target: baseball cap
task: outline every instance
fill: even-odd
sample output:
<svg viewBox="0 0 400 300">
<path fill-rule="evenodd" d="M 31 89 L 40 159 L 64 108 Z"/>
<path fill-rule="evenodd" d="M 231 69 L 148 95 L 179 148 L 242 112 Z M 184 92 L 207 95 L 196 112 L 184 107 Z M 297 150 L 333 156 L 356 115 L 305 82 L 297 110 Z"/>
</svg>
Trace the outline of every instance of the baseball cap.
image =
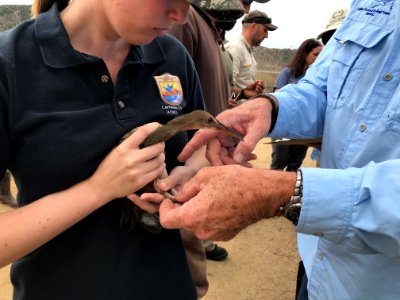
<svg viewBox="0 0 400 300">
<path fill-rule="evenodd" d="M 324 44 L 326 44 L 336 30 L 342 23 L 346 16 L 348 12 L 348 8 L 341 8 L 343 9 L 336 10 L 331 16 L 326 26 L 326 27 L 325 31 L 324 31 L 318 35 L 317 39 L 321 39 Z"/>
<path fill-rule="evenodd" d="M 255 11 L 252 11 L 243 18 L 242 23 L 242 24 L 247 23 L 254 23 L 263 25 L 267 27 L 269 31 L 273 31 L 277 29 L 278 28 L 277 26 L 272 24 L 272 19 L 268 17 L 269 16 L 265 13 L 257 10 L 253 10 Z"/>
<path fill-rule="evenodd" d="M 243 16 L 245 12 L 241 3 L 240 0 L 188 0 L 188 2 L 207 11 L 210 15 L 218 20 L 225 21 L 231 21 L 236 20 Z"/>
</svg>

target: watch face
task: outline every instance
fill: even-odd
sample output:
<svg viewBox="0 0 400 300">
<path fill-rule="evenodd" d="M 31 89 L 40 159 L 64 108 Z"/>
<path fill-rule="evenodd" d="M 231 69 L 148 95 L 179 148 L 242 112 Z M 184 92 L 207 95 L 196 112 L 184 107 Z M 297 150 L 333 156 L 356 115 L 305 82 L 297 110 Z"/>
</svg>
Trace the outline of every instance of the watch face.
<svg viewBox="0 0 400 300">
<path fill-rule="evenodd" d="M 299 218 L 301 210 L 301 203 L 296 203 L 287 208 L 285 212 L 285 216 L 288 220 L 292 221 L 295 225 L 297 225 Z"/>
</svg>

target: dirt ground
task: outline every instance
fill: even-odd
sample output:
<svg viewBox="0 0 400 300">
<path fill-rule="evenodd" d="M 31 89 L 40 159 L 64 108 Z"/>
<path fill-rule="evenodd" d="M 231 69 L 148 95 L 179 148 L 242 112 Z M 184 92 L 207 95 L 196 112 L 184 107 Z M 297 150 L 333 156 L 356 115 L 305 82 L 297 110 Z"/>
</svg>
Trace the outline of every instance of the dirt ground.
<svg viewBox="0 0 400 300">
<path fill-rule="evenodd" d="M 282 218 L 261 221 L 247 228 L 232 240 L 228 242 L 218 242 L 219 245 L 224 247 L 229 251 L 229 256 L 225 261 L 219 262 L 207 261 L 207 269 L 210 286 L 208 293 L 203 299 L 208 300 L 294 300 L 296 274 L 297 270 L 298 258 L 295 232 L 290 222 Z M 252 163 L 257 168 L 268 168 L 270 161 L 271 146 L 265 143 L 270 140 L 264 138 L 255 149 L 258 159 Z M 9 278 L 9 266 L 0 269 L 0 300 L 12 300 L 12 288 Z M 310 150 L 302 166 L 315 167 L 315 162 L 310 160 Z M 0 212 L 4 212 L 10 208 L 0 204 Z M 13 192 L 15 193 L 15 186 Z"/>
</svg>

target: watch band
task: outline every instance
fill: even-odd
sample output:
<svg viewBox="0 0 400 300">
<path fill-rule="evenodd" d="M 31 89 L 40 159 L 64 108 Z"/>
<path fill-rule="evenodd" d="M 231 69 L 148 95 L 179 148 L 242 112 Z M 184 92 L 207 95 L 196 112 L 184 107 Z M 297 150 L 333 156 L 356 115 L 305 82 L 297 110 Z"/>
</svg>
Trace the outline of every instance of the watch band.
<svg viewBox="0 0 400 300">
<path fill-rule="evenodd" d="M 286 205 L 281 207 L 280 209 L 283 213 L 283 215 L 295 225 L 297 226 L 300 215 L 302 203 L 302 191 L 303 187 L 302 182 L 302 173 L 300 169 L 297 172 L 297 177 L 296 182 L 295 189 L 293 194 Z"/>
</svg>

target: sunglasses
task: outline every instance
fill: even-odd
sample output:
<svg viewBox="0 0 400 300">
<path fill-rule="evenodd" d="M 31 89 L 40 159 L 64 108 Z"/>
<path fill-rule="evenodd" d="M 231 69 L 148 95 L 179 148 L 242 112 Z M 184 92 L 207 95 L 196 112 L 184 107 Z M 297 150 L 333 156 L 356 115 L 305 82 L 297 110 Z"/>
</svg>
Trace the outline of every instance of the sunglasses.
<svg viewBox="0 0 400 300">
<path fill-rule="evenodd" d="M 253 1 L 254 0 L 241 0 L 243 1 L 243 5 L 247 5 L 246 6 L 251 4 Z"/>
</svg>

